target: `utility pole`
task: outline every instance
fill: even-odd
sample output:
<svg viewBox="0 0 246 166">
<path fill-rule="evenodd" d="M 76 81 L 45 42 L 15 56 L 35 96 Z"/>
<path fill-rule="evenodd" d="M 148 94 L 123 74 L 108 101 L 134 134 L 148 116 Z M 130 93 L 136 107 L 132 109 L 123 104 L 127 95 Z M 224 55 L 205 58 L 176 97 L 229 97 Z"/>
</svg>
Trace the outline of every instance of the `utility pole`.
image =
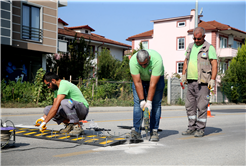
<svg viewBox="0 0 246 166">
<path fill-rule="evenodd" d="M 196 0 L 196 4 L 195 13 L 195 29 L 198 25 L 198 0 Z"/>
</svg>

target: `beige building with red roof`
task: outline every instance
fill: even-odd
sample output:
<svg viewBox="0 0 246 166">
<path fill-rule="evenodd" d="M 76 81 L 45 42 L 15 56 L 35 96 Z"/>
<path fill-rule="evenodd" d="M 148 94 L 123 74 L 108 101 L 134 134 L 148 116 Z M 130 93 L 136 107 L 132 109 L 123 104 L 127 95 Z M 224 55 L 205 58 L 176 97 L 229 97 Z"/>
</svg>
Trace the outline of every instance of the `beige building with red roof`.
<svg viewBox="0 0 246 166">
<path fill-rule="evenodd" d="M 88 25 L 77 26 L 71 27 L 64 27 L 68 25 L 66 22 L 59 18 L 58 21 L 58 52 L 63 53 L 67 53 L 67 47 L 69 44 L 74 38 L 76 33 L 77 33 L 77 37 L 83 37 L 86 41 L 90 40 L 90 44 L 94 52 L 100 52 L 102 48 L 106 48 L 110 51 L 112 56 L 118 60 L 122 61 L 124 55 L 124 51 L 127 50 L 131 49 L 131 45 L 129 45 L 105 38 L 104 36 L 93 33 L 95 30 Z M 94 62 L 97 63 L 97 57 Z"/>
<path fill-rule="evenodd" d="M 152 20 L 153 24 L 153 30 L 151 30 L 131 36 L 125 39 L 132 42 L 132 49 L 139 49 L 139 44 L 141 41 L 145 49 L 153 49 L 159 52 L 162 56 L 163 61 L 166 73 L 171 76 L 175 73 L 182 74 L 183 64 L 185 57 L 185 52 L 188 44 L 193 42 L 193 30 L 195 26 L 195 9 L 190 10 L 190 15 L 171 18 L 160 19 L 156 20 Z M 230 63 L 231 59 L 237 55 L 237 48 L 242 46 L 245 41 L 246 36 L 246 32 L 235 28 L 225 24 L 220 23 L 216 21 L 210 21 L 206 22 L 201 20 L 202 15 L 198 15 L 198 26 L 204 28 L 206 32 L 205 35 L 206 35 L 205 40 L 214 46 L 216 50 L 219 62 L 219 72 L 223 73 L 227 70 Z M 217 81 L 220 81 L 219 77 L 217 77 Z"/>
</svg>

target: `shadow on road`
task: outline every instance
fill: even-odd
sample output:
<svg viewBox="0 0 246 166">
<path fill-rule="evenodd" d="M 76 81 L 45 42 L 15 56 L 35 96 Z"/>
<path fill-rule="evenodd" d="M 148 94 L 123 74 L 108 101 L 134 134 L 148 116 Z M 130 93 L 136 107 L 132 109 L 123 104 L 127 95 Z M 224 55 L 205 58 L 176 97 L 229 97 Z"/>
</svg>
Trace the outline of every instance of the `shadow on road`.
<svg viewBox="0 0 246 166">
<path fill-rule="evenodd" d="M 205 130 L 205 135 L 209 135 L 215 133 L 219 133 L 223 130 L 221 128 L 211 127 L 206 127 Z"/>
<path fill-rule="evenodd" d="M 159 138 L 167 137 L 173 135 L 177 134 L 180 132 L 176 130 L 163 130 L 160 132 L 158 132 L 159 136 Z"/>
</svg>

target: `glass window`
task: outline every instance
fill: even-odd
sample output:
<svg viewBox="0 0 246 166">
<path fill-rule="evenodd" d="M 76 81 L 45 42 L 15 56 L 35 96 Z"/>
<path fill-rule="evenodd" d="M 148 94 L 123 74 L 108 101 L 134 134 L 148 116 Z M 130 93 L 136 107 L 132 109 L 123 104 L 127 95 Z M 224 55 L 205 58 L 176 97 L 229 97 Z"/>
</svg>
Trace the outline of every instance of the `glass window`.
<svg viewBox="0 0 246 166">
<path fill-rule="evenodd" d="M 177 65 L 177 72 L 178 74 L 182 74 L 183 66 L 184 63 L 182 62 L 178 62 Z"/>
<path fill-rule="evenodd" d="M 221 37 L 220 38 L 220 48 L 227 48 L 227 38 Z"/>
<path fill-rule="evenodd" d="M 178 27 L 182 27 L 185 26 L 185 22 L 179 22 L 178 25 Z"/>
<path fill-rule="evenodd" d="M 40 28 L 40 8 L 38 7 L 28 5 L 24 4 L 23 3 L 22 10 L 22 17 L 23 15 L 22 22 L 22 38 L 25 39 L 32 39 L 30 40 L 40 41 L 42 37 L 42 32 Z"/>
<path fill-rule="evenodd" d="M 185 42 L 184 38 L 178 38 L 178 50 L 183 50 L 184 48 Z"/>
<path fill-rule="evenodd" d="M 144 50 L 148 49 L 148 41 L 142 41 L 143 49 L 146 49 Z"/>
</svg>

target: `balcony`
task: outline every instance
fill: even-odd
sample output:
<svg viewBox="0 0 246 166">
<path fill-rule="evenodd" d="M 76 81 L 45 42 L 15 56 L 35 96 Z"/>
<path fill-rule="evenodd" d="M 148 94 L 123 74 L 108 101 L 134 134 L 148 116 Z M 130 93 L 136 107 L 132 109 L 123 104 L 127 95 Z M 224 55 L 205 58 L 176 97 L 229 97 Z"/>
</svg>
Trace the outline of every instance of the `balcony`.
<svg viewBox="0 0 246 166">
<path fill-rule="evenodd" d="M 43 31 L 42 29 L 26 26 L 25 26 L 23 24 L 22 29 L 22 38 L 24 39 L 28 39 L 41 42 L 43 38 Z"/>
<path fill-rule="evenodd" d="M 223 58 L 230 58 L 230 59 L 236 56 L 238 51 L 237 49 L 231 48 L 218 48 L 216 52 L 218 57 Z"/>
<path fill-rule="evenodd" d="M 67 51 L 67 41 L 66 40 L 62 40 L 58 39 L 57 50 L 58 52 L 62 52 L 66 53 Z"/>
<path fill-rule="evenodd" d="M 58 7 L 62 7 L 67 6 L 67 0 L 58 0 Z"/>
</svg>

